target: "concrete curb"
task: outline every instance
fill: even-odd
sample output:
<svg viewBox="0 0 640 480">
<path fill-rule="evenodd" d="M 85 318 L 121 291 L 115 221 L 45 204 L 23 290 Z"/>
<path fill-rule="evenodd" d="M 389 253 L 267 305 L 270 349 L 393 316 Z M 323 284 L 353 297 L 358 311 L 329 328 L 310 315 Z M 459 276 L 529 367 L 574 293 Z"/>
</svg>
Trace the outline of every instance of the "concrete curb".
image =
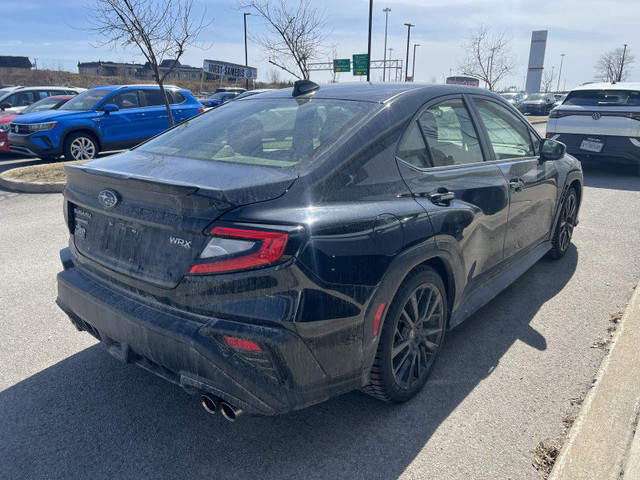
<svg viewBox="0 0 640 480">
<path fill-rule="evenodd" d="M 3 172 L 0 176 L 0 187 L 13 191 L 25 193 L 62 193 L 65 183 L 60 182 L 56 183 L 38 182 L 25 182 L 12 180 L 3 175 L 7 172 Z"/>
<path fill-rule="evenodd" d="M 618 331 L 610 351 L 603 361 L 596 376 L 595 385 L 588 393 L 560 454 L 550 475 L 548 480 L 590 480 L 620 479 L 623 471 L 625 479 L 640 479 L 640 462 L 632 454 L 640 451 L 640 433 L 634 437 L 638 418 L 640 394 L 640 285 L 639 283 L 619 324 Z"/>
</svg>

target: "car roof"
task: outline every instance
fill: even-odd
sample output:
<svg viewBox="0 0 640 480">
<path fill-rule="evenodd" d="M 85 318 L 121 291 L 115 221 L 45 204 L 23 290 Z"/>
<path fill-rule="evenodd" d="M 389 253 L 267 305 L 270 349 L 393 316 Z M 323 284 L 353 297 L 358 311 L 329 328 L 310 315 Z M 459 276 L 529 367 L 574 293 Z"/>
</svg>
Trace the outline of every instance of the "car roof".
<svg viewBox="0 0 640 480">
<path fill-rule="evenodd" d="M 576 87 L 571 91 L 592 90 L 640 90 L 640 82 L 621 82 L 617 83 L 609 82 L 604 82 L 600 83 L 589 83 Z"/>
<path fill-rule="evenodd" d="M 467 93 L 479 93 L 488 94 L 501 98 L 498 94 L 476 87 L 441 84 L 425 84 L 409 82 L 405 83 L 375 83 L 353 82 L 351 83 L 323 84 L 319 89 L 312 93 L 313 98 L 326 99 L 336 99 L 380 103 L 385 103 L 399 96 L 410 93 L 422 93 L 433 97 L 441 95 Z M 293 90 L 291 87 L 261 93 L 260 98 L 291 98 Z"/>
</svg>

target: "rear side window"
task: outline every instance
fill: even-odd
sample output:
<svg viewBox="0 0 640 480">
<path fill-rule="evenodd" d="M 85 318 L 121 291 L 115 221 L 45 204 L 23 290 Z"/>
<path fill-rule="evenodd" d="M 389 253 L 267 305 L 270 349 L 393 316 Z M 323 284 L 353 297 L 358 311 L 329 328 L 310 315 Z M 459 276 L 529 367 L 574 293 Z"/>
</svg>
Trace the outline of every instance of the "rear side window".
<svg viewBox="0 0 640 480">
<path fill-rule="evenodd" d="M 347 101 L 313 99 L 301 101 L 292 98 L 280 99 L 250 99 L 226 104 L 206 114 L 184 123 L 140 147 L 140 151 L 162 155 L 173 155 L 190 158 L 286 168 L 313 157 L 320 147 L 342 136 L 350 125 L 378 106 L 376 104 Z"/>
<path fill-rule="evenodd" d="M 640 106 L 640 92 L 628 90 L 577 90 L 569 93 L 563 103 L 563 105 L 589 106 Z"/>
<path fill-rule="evenodd" d="M 179 104 L 184 103 L 186 99 L 183 94 L 177 91 L 167 91 L 168 95 L 169 95 L 170 103 L 175 104 Z"/>
<path fill-rule="evenodd" d="M 461 99 L 451 99 L 429 107 L 409 126 L 399 144 L 398 157 L 419 168 L 435 167 L 483 162 L 483 156 L 479 143 L 477 134 L 470 117 L 469 113 Z"/>
<path fill-rule="evenodd" d="M 509 110 L 498 104 L 488 100 L 473 98 L 483 123 L 487 131 L 495 156 L 499 160 L 513 158 L 530 157 L 535 156 L 535 152 L 531 139 L 531 133 L 525 124 Z"/>
<path fill-rule="evenodd" d="M 157 106 L 164 105 L 164 101 L 163 96 L 160 90 L 142 90 L 142 94 L 144 95 L 145 101 L 146 106 Z M 171 102 L 171 97 L 169 97 L 169 101 Z"/>
</svg>

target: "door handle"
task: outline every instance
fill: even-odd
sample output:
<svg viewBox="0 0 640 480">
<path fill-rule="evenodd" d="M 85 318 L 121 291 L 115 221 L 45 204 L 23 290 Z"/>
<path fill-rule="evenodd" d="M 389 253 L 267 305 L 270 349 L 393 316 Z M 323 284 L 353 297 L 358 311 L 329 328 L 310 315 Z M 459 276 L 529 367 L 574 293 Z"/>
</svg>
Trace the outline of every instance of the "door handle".
<svg viewBox="0 0 640 480">
<path fill-rule="evenodd" d="M 426 195 L 429 200 L 433 203 L 437 205 L 441 205 L 448 206 L 449 202 L 455 199 L 455 193 L 444 189 L 439 189 L 438 191 L 430 193 Z"/>
<path fill-rule="evenodd" d="M 509 185 L 510 189 L 516 191 L 514 192 L 519 192 L 523 190 L 524 184 L 523 180 L 517 179 L 513 179 L 509 181 Z"/>
</svg>

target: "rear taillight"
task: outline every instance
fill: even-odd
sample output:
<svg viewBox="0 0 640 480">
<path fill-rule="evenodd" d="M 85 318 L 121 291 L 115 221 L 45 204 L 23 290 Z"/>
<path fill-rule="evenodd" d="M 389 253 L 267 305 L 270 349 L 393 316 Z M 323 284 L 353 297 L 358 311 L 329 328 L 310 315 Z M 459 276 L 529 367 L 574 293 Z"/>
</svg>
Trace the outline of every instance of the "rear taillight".
<svg viewBox="0 0 640 480">
<path fill-rule="evenodd" d="M 559 118 L 560 116 L 559 112 L 554 109 L 555 110 L 551 110 L 549 114 L 549 118 Z"/>
<path fill-rule="evenodd" d="M 224 339 L 228 346 L 236 349 L 256 352 L 260 352 L 263 350 L 257 344 L 251 341 L 234 337 L 224 336 Z"/>
<path fill-rule="evenodd" d="M 203 113 L 205 111 L 204 107 L 201 107 L 198 109 L 200 113 Z"/>
<path fill-rule="evenodd" d="M 191 274 L 203 274 L 227 272 L 257 267 L 274 262 L 281 258 L 285 249 L 288 238 L 288 233 L 233 228 L 229 227 L 214 227 L 210 233 L 215 236 L 209 242 L 200 256 L 201 263 L 193 266 L 190 271 Z"/>
<path fill-rule="evenodd" d="M 546 133 L 546 137 L 547 139 L 551 138 L 551 135 L 553 135 L 549 132 Z"/>
</svg>

